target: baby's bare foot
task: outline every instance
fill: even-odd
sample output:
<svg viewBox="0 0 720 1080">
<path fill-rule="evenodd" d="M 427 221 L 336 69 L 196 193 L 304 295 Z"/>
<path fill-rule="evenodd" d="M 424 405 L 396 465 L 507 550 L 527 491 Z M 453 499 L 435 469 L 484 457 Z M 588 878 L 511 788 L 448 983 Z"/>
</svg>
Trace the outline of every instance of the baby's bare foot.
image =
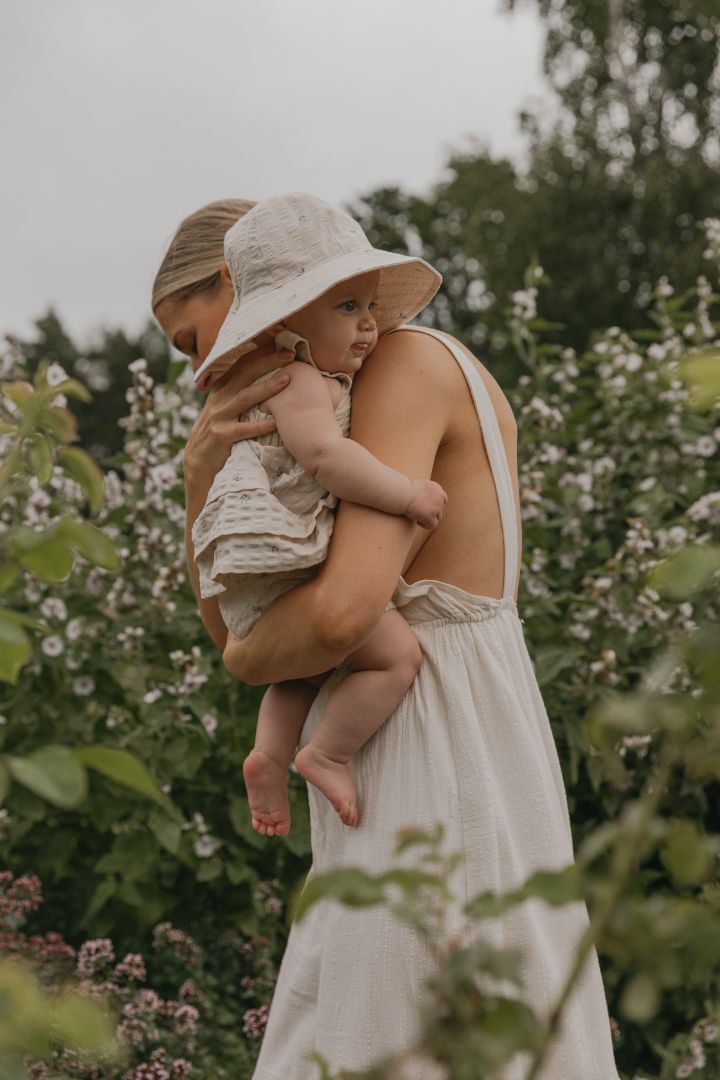
<svg viewBox="0 0 720 1080">
<path fill-rule="evenodd" d="M 252 818 L 252 827 L 258 832 L 264 835 L 287 835 L 290 829 L 290 814 L 287 790 L 287 769 L 264 751 L 254 748 L 244 762 L 243 771 Z"/>
<path fill-rule="evenodd" d="M 345 825 L 357 826 L 359 819 L 356 791 L 347 765 L 336 762 L 315 750 L 311 742 L 296 755 L 295 764 L 298 771 L 307 781 L 317 787 L 329 800 Z"/>
</svg>

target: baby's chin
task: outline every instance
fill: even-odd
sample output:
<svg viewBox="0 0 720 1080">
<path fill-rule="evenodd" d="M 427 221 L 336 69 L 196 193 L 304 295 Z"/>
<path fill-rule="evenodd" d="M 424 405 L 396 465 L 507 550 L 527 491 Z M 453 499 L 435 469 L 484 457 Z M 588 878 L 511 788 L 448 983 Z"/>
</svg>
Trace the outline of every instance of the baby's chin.
<svg viewBox="0 0 720 1080">
<path fill-rule="evenodd" d="M 327 373 L 331 373 L 340 372 L 348 374 L 353 374 L 360 370 L 366 356 L 359 356 L 351 353 L 331 361 L 315 360 L 316 366 L 321 370 Z"/>
</svg>

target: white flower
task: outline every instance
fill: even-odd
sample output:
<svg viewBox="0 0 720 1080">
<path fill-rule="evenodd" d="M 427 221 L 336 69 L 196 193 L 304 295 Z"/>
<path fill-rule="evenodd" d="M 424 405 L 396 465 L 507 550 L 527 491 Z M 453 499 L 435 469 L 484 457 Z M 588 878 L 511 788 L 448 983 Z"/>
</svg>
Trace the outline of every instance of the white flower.
<svg viewBox="0 0 720 1080">
<path fill-rule="evenodd" d="M 52 362 L 49 366 L 47 372 L 47 379 L 49 387 L 54 387 L 69 379 L 69 376 L 60 364 L 56 362 Z"/>
<path fill-rule="evenodd" d="M 72 684 L 73 692 L 78 696 L 88 696 L 93 693 L 95 687 L 95 683 L 91 676 L 83 675 L 74 679 Z"/>
<path fill-rule="evenodd" d="M 678 525 L 670 528 L 667 532 L 667 541 L 672 545 L 681 545 L 685 543 L 688 535 L 686 529 L 682 526 Z"/>
<path fill-rule="evenodd" d="M 602 591 L 606 591 L 612 587 L 613 581 L 612 577 L 608 576 L 600 576 L 595 581 L 596 588 Z"/>
<path fill-rule="evenodd" d="M 71 641 L 77 640 L 81 636 L 83 628 L 83 620 L 77 617 L 70 620 L 67 624 L 65 630 L 66 637 Z"/>
<path fill-rule="evenodd" d="M 709 435 L 699 437 L 695 445 L 695 450 L 698 455 L 705 457 L 710 457 L 715 453 L 717 446 L 714 438 Z"/>
<path fill-rule="evenodd" d="M 40 604 L 40 609 L 43 615 L 47 618 L 56 618 L 65 621 L 67 617 L 67 611 L 65 603 L 61 599 L 54 597 L 48 597 Z"/>
<path fill-rule="evenodd" d="M 592 496 L 588 494 L 581 494 L 578 499 L 578 506 L 582 512 L 589 512 L 595 507 L 595 502 Z"/>
<path fill-rule="evenodd" d="M 194 842 L 194 851 L 198 858 L 208 858 L 213 855 L 219 843 L 212 837 L 208 835 L 202 835 Z"/>
<path fill-rule="evenodd" d="M 630 353 L 626 358 L 625 366 L 628 371 L 633 372 L 639 370 L 643 362 L 642 357 L 636 353 Z"/>
<path fill-rule="evenodd" d="M 674 293 L 674 288 L 670 284 L 667 277 L 663 276 L 658 280 L 657 292 L 660 297 L 665 298 L 671 297 Z"/>
<path fill-rule="evenodd" d="M 217 728 L 218 723 L 216 717 L 210 713 L 206 713 L 201 719 L 201 724 L 209 736 L 213 736 Z"/>
<path fill-rule="evenodd" d="M 168 463 L 163 463 L 150 468 L 150 475 L 156 488 L 161 491 L 166 491 L 178 482 L 178 476 L 175 468 Z"/>
<path fill-rule="evenodd" d="M 0 715 L 0 726 L 2 726 L 8 723 L 8 718 L 4 715 Z"/>
<path fill-rule="evenodd" d="M 145 372 L 147 369 L 147 362 L 144 358 L 139 358 L 129 364 L 128 367 L 131 372 L 135 374 L 136 373 Z"/>
<path fill-rule="evenodd" d="M 143 702 L 146 704 L 152 704 L 156 702 L 162 695 L 162 691 L 158 688 L 154 688 L 146 693 L 143 697 Z"/>
<path fill-rule="evenodd" d="M 64 649 L 64 645 L 62 639 L 56 635 L 51 635 L 45 638 L 44 638 L 41 644 L 42 651 L 49 657 L 56 657 L 63 653 Z"/>
</svg>

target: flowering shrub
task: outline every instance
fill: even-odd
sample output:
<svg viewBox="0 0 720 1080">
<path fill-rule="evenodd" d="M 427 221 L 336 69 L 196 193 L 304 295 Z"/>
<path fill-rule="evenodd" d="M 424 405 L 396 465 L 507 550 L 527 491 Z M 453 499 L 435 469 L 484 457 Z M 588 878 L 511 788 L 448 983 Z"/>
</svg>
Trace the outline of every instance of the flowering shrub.
<svg viewBox="0 0 720 1080">
<path fill-rule="evenodd" d="M 208 964 L 210 1010 L 202 1022 L 202 1005 L 179 994 L 188 971 L 172 980 L 161 965 L 150 980 L 159 1001 L 190 1004 L 201 1012 L 194 1054 L 213 1051 L 215 1075 L 243 1076 L 265 1020 L 271 977 L 228 991 L 232 967 L 217 943 L 267 937 L 267 955 L 276 959 L 285 924 L 260 884 L 275 879 L 288 896 L 305 870 L 308 847 L 306 796 L 296 777 L 291 778 L 293 826 L 288 838 L 261 838 L 250 827 L 240 765 L 252 742 L 259 693 L 231 679 L 205 633 L 184 571 L 182 449 L 198 409 L 185 363 L 170 366 L 166 385 L 153 383 L 142 360 L 133 363 L 124 451 L 106 463 L 105 501 L 94 521 L 119 552 L 120 569 L 94 566 L 79 553 L 73 575 L 51 584 L 25 566 L 2 597 L 15 612 L 44 621 L 43 636 L 17 684 L 0 689 L 0 753 L 20 758 L 48 744 L 127 750 L 148 764 L 167 801 L 153 803 L 105 778 L 92 777 L 87 796 L 73 812 L 47 803 L 29 788 L 13 785 L 0 810 L 0 858 L 20 874 L 39 875 L 47 901 L 32 917 L 46 943 L 50 934 L 80 950 L 87 938 L 112 941 L 115 956 L 154 956 L 155 927 L 166 923 L 191 936 Z M 521 433 L 521 484 L 525 561 L 520 607 L 563 764 L 577 847 L 643 791 L 665 741 L 655 725 L 611 727 L 612 742 L 599 746 L 583 717 L 614 693 L 636 692 L 645 676 L 663 694 L 693 701 L 701 689 L 681 643 L 696 629 L 717 621 L 717 597 L 712 588 L 667 590 L 648 573 L 688 545 L 707 550 L 720 525 L 719 421 L 716 405 L 697 413 L 686 408 L 692 392 L 683 381 L 681 359 L 689 350 L 712 360 L 718 346 L 717 295 L 705 277 L 691 293 L 676 297 L 669 282 L 661 280 L 653 301 L 654 332 L 631 338 L 619 328 L 608 329 L 582 356 L 552 343 L 555 332 L 536 315 L 543 271 L 532 268 L 508 315 L 508 331 L 527 367 L 511 394 Z M 662 1008 L 652 1013 L 631 1007 L 643 988 L 628 991 L 631 944 L 646 941 L 639 926 L 614 949 L 611 934 L 599 945 L 621 1063 L 657 1074 L 655 1047 L 668 1047 L 668 1060 L 702 1078 L 697 1040 L 706 1048 L 705 1076 L 712 1077 L 712 1001 L 686 971 L 681 984 L 663 985 Z M 715 864 L 697 855 L 713 828 L 712 772 L 671 776 L 664 809 L 672 824 L 663 853 L 637 868 L 636 887 L 669 903 L 699 894 L 717 912 Z M 83 516 L 83 489 L 55 465 L 44 486 L 32 475 L 0 512 L 0 532 L 21 520 L 38 529 L 50 528 L 63 515 Z M 135 1045 L 137 1076 L 168 1076 L 183 1053 L 173 1019 L 157 1007 L 153 1020 L 159 1035 Z M 116 983 L 119 1007 L 135 1000 L 139 959 L 102 977 Z M 2 376 L 23 382 L 21 358 L 9 353 Z M 720 226 L 710 225 L 708 254 L 720 257 Z M 694 878 L 677 852 L 697 854 Z M 703 921 L 708 957 L 715 938 Z M 143 1016 L 127 1015 L 128 1035 Z"/>
<path fill-rule="evenodd" d="M 77 993 L 99 1004 L 104 1014 L 113 1018 L 119 1054 L 113 1045 L 110 1052 L 95 1060 L 59 1045 L 44 1058 L 28 1062 L 29 1076 L 36 1080 L 182 1080 L 192 1072 L 193 1078 L 250 1075 L 267 1017 L 267 1005 L 276 976 L 271 938 L 258 936 L 249 939 L 230 931 L 221 932 L 213 945 L 203 948 L 189 935 L 166 922 L 154 926 L 148 960 L 138 953 L 129 953 L 119 960 L 110 938 L 90 939 L 74 949 L 58 933 L 27 934 L 25 920 L 42 905 L 41 885 L 37 876 L 18 877 L 4 871 L 0 876 L 0 952 L 21 958 L 34 969 L 49 995 L 56 995 L 71 979 Z M 267 912 L 277 914 L 281 908 L 276 887 L 266 883 L 259 890 L 258 899 Z M 232 1000 L 232 1009 L 225 1004 L 226 995 Z"/>
<path fill-rule="evenodd" d="M 618 1060 L 635 1080 L 716 1079 L 719 1059 L 720 973 L 720 840 L 712 795 L 720 775 L 720 641 L 716 576 L 720 568 L 720 467 L 720 341 L 710 308 L 720 300 L 703 276 L 694 291 L 675 299 L 668 281 L 659 282 L 654 313 L 657 330 L 640 343 L 613 327 L 583 356 L 538 341 L 537 292 L 543 271 L 532 267 L 509 315 L 510 332 L 528 368 L 514 396 L 525 453 L 520 474 L 527 561 L 522 607 L 533 655 L 564 760 L 577 834 L 575 866 L 536 874 L 511 894 L 479 894 L 460 912 L 451 888 L 456 856 L 443 853 L 440 835 L 406 833 L 398 838 L 398 858 L 410 847 L 426 848 L 417 865 L 375 875 L 346 867 L 314 878 L 299 897 L 297 916 L 322 897 L 359 905 L 386 903 L 429 944 L 438 969 L 429 983 L 430 1003 L 422 1017 L 422 1036 L 409 1053 L 362 1075 L 390 1079 L 417 1056 L 444 1066 L 452 1077 L 502 1075 L 503 1066 L 521 1050 L 530 1056 L 525 1080 L 536 1080 L 592 941 L 604 960 Z M 513 995 L 480 991 L 478 979 L 489 974 L 519 985 L 520 959 L 482 939 L 482 920 L 497 916 L 530 896 L 557 906 L 581 897 L 588 903 L 592 922 L 547 1019 L 541 1018 Z M 703 412 L 693 411 L 693 373 L 703 367 Z"/>
<path fill-rule="evenodd" d="M 227 924 L 253 935 L 268 916 L 256 898 L 258 882 L 280 877 L 290 884 L 300 876 L 308 846 L 306 797 L 298 781 L 293 784 L 294 829 L 287 841 L 271 846 L 252 831 L 242 784 L 241 764 L 252 743 L 258 694 L 232 680 L 202 626 L 184 570 L 183 538 L 184 516 L 179 456 L 198 407 L 189 401 L 188 382 L 174 368 L 167 386 L 153 386 L 142 360 L 134 363 L 124 451 L 105 476 L 105 499 L 95 521 L 120 554 L 120 571 L 78 560 L 72 577 L 52 583 L 25 569 L 6 594 L 7 601 L 20 613 L 41 613 L 46 631 L 17 688 L 0 693 L 0 753 L 19 758 L 45 744 L 63 743 L 86 755 L 97 743 L 149 763 L 164 797 L 152 803 L 111 782 L 93 783 L 74 813 L 48 807 L 31 791 L 14 786 L 5 801 L 0 824 L 0 854 L 11 867 L 30 867 L 43 881 L 54 930 L 73 937 L 82 931 L 113 939 L 119 947 L 134 951 L 148 940 L 152 926 L 166 918 L 209 939 L 216 931 L 213 897 Z M 81 512 L 83 490 L 56 465 L 44 485 L 32 474 L 0 511 L 0 531 L 21 518 L 38 530 L 49 530 L 60 516 Z M 5 378 L 20 380 L 19 356 L 6 356 Z"/>
</svg>

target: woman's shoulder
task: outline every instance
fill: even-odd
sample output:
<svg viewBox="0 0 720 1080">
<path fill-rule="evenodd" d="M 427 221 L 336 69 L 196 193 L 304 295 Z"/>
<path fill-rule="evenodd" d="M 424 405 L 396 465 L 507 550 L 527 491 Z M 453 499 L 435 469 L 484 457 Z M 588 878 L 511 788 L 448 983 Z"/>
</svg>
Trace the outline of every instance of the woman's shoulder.
<svg viewBox="0 0 720 1080">
<path fill-rule="evenodd" d="M 510 431 L 516 427 L 516 421 L 507 396 L 489 368 L 458 339 L 443 331 L 442 337 L 423 332 L 408 326 L 384 336 L 360 372 L 368 397 L 373 399 L 382 394 L 396 396 L 402 392 L 410 408 L 437 408 L 442 403 L 446 406 L 449 420 L 462 417 L 467 410 L 468 396 L 468 378 L 452 352 L 460 351 L 484 383 L 502 429 Z"/>
<path fill-rule="evenodd" d="M 429 399 L 452 394 L 464 382 L 459 367 L 443 341 L 433 335 L 418 331 L 408 326 L 381 337 L 375 349 L 356 377 L 356 382 L 368 390 L 394 392 L 402 387 L 414 397 L 426 395 Z M 462 348 L 459 342 L 447 335 L 448 341 Z"/>
</svg>

